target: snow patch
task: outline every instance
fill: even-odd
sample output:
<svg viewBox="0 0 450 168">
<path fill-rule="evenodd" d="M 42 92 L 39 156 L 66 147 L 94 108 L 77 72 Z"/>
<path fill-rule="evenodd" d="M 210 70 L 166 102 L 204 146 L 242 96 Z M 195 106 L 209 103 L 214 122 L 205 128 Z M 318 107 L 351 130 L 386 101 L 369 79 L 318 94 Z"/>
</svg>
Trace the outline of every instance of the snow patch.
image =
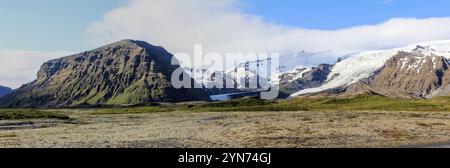
<svg viewBox="0 0 450 168">
<path fill-rule="evenodd" d="M 286 82 L 290 83 L 302 78 L 304 74 L 311 71 L 313 69 L 309 68 L 296 68 L 296 69 L 290 72 L 284 74 L 292 75 L 292 79 L 291 79 Z"/>
<path fill-rule="evenodd" d="M 344 87 L 356 83 L 362 79 L 367 78 L 371 76 L 378 70 L 383 67 L 386 61 L 397 54 L 399 51 L 412 52 L 417 52 L 427 56 L 435 56 L 433 55 L 443 56 L 450 59 L 450 40 L 445 41 L 441 41 L 423 42 L 415 44 L 401 48 L 397 48 L 384 50 L 368 51 L 350 55 L 350 58 L 336 64 L 329 75 L 326 83 L 320 87 L 307 89 L 298 92 L 291 95 L 291 97 L 295 97 L 301 95 L 319 92 L 335 88 Z M 402 64 L 400 68 L 419 68 L 423 61 L 418 64 L 408 67 L 406 67 L 408 61 L 406 58 L 405 60 L 401 59 Z M 420 69 L 417 70 L 420 72 Z"/>
</svg>

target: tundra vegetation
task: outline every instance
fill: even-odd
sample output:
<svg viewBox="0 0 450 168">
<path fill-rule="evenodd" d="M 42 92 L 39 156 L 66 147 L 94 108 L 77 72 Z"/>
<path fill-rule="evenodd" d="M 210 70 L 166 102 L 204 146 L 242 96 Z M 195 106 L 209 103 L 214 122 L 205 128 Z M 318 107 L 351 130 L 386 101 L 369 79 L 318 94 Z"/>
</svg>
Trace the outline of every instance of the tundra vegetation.
<svg viewBox="0 0 450 168">
<path fill-rule="evenodd" d="M 301 97 L 292 99 L 271 101 L 254 98 L 244 98 L 226 101 L 212 102 L 166 103 L 156 103 L 149 106 L 104 106 L 84 108 L 46 109 L 0 109 L 0 147 L 128 147 L 132 148 L 149 147 L 391 147 L 439 145 L 450 141 L 450 114 L 450 97 L 439 97 L 427 100 L 411 99 L 396 99 L 375 95 L 366 94 L 357 96 L 341 97 Z"/>
</svg>

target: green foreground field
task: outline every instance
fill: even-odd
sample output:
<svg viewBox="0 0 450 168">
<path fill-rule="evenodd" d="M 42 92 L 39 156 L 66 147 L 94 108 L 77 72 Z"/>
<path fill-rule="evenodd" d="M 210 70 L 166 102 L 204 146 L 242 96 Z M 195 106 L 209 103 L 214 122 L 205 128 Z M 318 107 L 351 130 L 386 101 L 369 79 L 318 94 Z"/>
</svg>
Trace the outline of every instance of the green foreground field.
<svg viewBox="0 0 450 168">
<path fill-rule="evenodd" d="M 173 105 L 165 105 L 149 107 L 119 108 L 107 108 L 97 109 L 95 114 L 111 114 L 134 113 L 165 112 L 181 111 L 196 112 L 223 112 L 268 111 L 272 112 L 281 111 L 393 111 L 436 112 L 445 112 L 450 111 L 450 97 L 440 97 L 432 99 L 423 100 L 413 99 L 396 99 L 375 95 L 357 95 L 359 96 L 345 97 L 305 97 L 287 100 L 273 101 L 262 100 L 251 98 L 245 98 L 226 101 L 193 104 Z"/>
<path fill-rule="evenodd" d="M 440 97 L 432 99 L 423 100 L 413 99 L 396 99 L 375 95 L 360 95 L 349 97 L 304 97 L 286 100 L 273 101 L 261 100 L 253 98 L 245 98 L 226 101 L 214 102 L 205 102 L 189 104 L 163 104 L 155 106 L 129 107 L 115 107 L 93 108 L 93 114 L 97 115 L 106 114 L 132 114 L 162 112 L 184 111 L 189 112 L 225 112 L 268 111 L 272 112 L 281 111 L 357 111 L 388 111 L 443 112 L 450 111 L 450 97 Z M 0 120 L 36 118 L 49 118 L 68 119 L 70 118 L 57 110 L 31 109 L 0 109 Z"/>
<path fill-rule="evenodd" d="M 304 98 L 299 98 L 291 100 L 287 100 L 280 103 L 280 105 L 287 106 L 291 106 L 300 105 L 309 110 L 338 110 L 353 111 L 351 110 L 359 111 L 363 110 L 364 111 L 424 111 L 443 112 L 450 111 L 450 97 L 439 97 L 431 99 L 397 99 L 376 95 L 357 95 L 359 96 L 345 97 L 340 97 L 332 98 L 328 97 Z"/>
<path fill-rule="evenodd" d="M 70 119 L 68 116 L 63 114 L 63 112 L 52 110 L 29 109 L 0 109 L 0 120 L 11 120 L 30 119 L 39 119 L 46 118 L 61 119 L 65 120 Z"/>
</svg>

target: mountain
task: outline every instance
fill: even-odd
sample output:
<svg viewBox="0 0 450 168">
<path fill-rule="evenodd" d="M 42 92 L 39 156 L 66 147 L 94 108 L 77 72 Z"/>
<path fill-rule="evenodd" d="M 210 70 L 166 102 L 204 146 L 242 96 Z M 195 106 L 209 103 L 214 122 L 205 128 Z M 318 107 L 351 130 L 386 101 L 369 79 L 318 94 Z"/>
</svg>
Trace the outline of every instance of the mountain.
<svg viewBox="0 0 450 168">
<path fill-rule="evenodd" d="M 347 59 L 347 56 L 341 52 L 332 51 L 310 52 L 303 51 L 296 54 L 284 55 L 274 58 L 270 58 L 247 61 L 242 62 L 237 66 L 226 71 L 213 71 L 210 69 L 200 69 L 185 67 L 185 69 L 191 76 L 195 76 L 195 80 L 199 83 L 203 83 L 207 91 L 210 95 L 227 94 L 246 92 L 253 92 L 263 90 L 269 86 L 271 80 L 281 80 L 282 86 L 282 97 L 285 97 L 300 90 L 308 88 L 320 86 L 325 81 L 327 76 L 330 71 L 331 64 L 336 63 L 336 60 L 341 61 Z M 275 59 L 278 64 L 276 71 L 272 68 L 270 75 L 267 67 L 275 65 Z M 212 86 L 217 86 L 221 85 L 233 86 L 233 88 L 212 88 Z M 305 78 L 301 80 L 304 71 L 308 70 L 305 74 Z M 259 87 L 249 87 L 250 84 L 257 85 Z M 192 73 L 196 73 L 198 75 L 192 75 Z"/>
<path fill-rule="evenodd" d="M 305 68 L 298 68 L 293 70 L 293 71 L 282 74 L 280 78 L 280 90 L 282 97 L 287 97 L 292 94 L 301 90 L 318 87 L 322 85 L 326 80 L 332 69 L 332 65 L 326 64 L 321 64 L 317 67 Z"/>
<path fill-rule="evenodd" d="M 327 64 L 332 65 L 347 59 L 351 57 L 347 52 L 331 50 L 327 50 L 329 51 L 312 52 L 302 51 L 296 54 L 290 55 L 283 55 L 279 57 L 279 62 L 280 66 L 279 70 L 281 74 L 287 73 L 299 68 L 309 68 L 316 67 L 319 65 L 323 64 Z"/>
<path fill-rule="evenodd" d="M 446 91 L 445 87 L 450 85 L 450 74 L 448 61 L 445 57 L 433 55 L 429 56 L 414 52 L 404 52 L 402 51 L 386 61 L 385 65 L 374 75 L 368 78 L 359 81 L 353 84 L 344 87 L 328 90 L 321 93 L 332 94 L 336 94 L 355 95 L 363 93 L 373 93 L 395 98 L 407 98 L 420 99 L 431 98 L 437 95 L 448 95 L 450 92 Z"/>
<path fill-rule="evenodd" d="M 88 105 L 107 104 L 143 104 L 153 102 L 175 102 L 205 100 L 209 100 L 209 96 L 201 89 L 175 89 L 171 83 L 171 74 L 180 66 L 176 65 L 171 65 L 173 55 L 167 52 L 164 48 L 151 45 L 143 41 L 123 40 L 93 50 L 49 61 L 42 65 L 37 75 L 37 79 L 21 87 L 14 92 L 0 99 L 0 107 L 63 107 L 90 104 Z M 190 79 L 193 83 L 194 79 Z"/>
<path fill-rule="evenodd" d="M 404 47 L 386 50 L 362 52 L 354 55 L 350 58 L 338 63 L 333 67 L 324 84 L 318 87 L 302 90 L 291 95 L 291 97 L 305 95 L 325 95 L 348 94 L 356 94 L 369 92 L 397 98 L 429 98 L 450 93 L 448 65 L 448 58 L 450 58 L 450 41 L 437 41 L 433 42 L 425 42 Z"/>
<path fill-rule="evenodd" d="M 268 79 L 271 77 L 267 70 L 269 62 L 266 58 L 265 60 L 260 60 L 250 61 L 243 63 L 232 69 L 226 72 L 214 72 L 206 78 L 205 84 L 210 88 L 213 86 L 217 86 L 223 83 L 224 86 L 232 86 L 238 90 L 256 90 L 265 86 L 268 86 L 269 82 Z"/>
<path fill-rule="evenodd" d="M 399 52 L 398 54 L 388 60 L 383 68 L 367 82 L 362 81 L 352 85 L 349 91 L 354 90 L 353 92 L 361 90 L 367 90 L 391 97 L 402 98 L 428 98 L 433 97 L 437 90 L 442 87 L 450 84 L 450 71 L 447 70 L 449 66 L 448 61 L 445 57 L 433 55 L 427 56 L 423 54 L 415 52 Z M 363 89 L 359 86 L 364 86 Z"/>
<path fill-rule="evenodd" d="M 202 84 L 206 91 L 211 95 L 226 94 L 246 92 L 252 91 L 257 91 L 269 86 L 268 78 L 272 78 L 271 77 L 268 72 L 268 64 L 270 64 L 269 59 L 259 59 L 261 60 L 248 61 L 241 63 L 237 66 L 229 70 L 225 71 L 214 71 L 210 69 L 201 69 L 186 67 L 183 68 L 190 76 L 194 76 L 197 83 Z"/>
<path fill-rule="evenodd" d="M 7 94 L 12 92 L 13 90 L 10 88 L 2 86 L 0 86 L 0 97 L 1 97 Z"/>
</svg>

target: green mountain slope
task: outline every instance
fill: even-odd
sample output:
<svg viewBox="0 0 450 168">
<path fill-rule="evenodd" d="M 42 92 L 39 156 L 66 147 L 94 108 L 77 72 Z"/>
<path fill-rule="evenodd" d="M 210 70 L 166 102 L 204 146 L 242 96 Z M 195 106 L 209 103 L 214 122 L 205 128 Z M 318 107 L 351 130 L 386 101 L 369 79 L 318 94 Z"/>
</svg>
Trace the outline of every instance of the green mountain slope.
<svg viewBox="0 0 450 168">
<path fill-rule="evenodd" d="M 19 88 L 13 94 L 0 98 L 0 107 L 63 107 L 88 104 L 142 104 L 154 102 L 175 102 L 190 101 L 209 100 L 209 96 L 201 89 L 175 89 L 172 85 L 170 80 L 173 71 L 180 66 L 170 64 L 174 56 L 161 47 L 153 46 L 143 41 L 123 40 L 112 44 L 89 51 L 49 61 L 43 64 L 40 69 L 36 80 Z"/>
</svg>

